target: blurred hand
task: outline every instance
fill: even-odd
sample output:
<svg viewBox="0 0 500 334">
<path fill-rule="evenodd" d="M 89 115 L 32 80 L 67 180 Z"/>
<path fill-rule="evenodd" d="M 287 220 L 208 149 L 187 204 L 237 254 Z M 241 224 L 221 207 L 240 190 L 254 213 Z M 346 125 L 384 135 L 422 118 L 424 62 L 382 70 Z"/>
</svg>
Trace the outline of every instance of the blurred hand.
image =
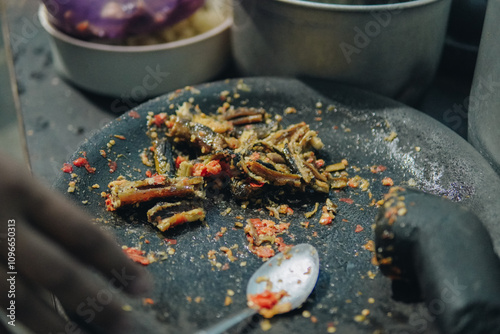
<svg viewBox="0 0 500 334">
<path fill-rule="evenodd" d="M 143 294 L 149 289 L 150 283 L 145 271 L 140 266 L 128 259 L 117 245 L 116 241 L 90 222 L 89 217 L 58 194 L 48 189 L 38 182 L 25 170 L 0 153 L 0 304 L 7 317 L 8 327 L 22 323 L 36 333 L 89 333 L 97 330 L 109 333 L 121 333 L 133 328 L 131 313 L 124 306 L 124 292 L 133 295 Z M 54 308 L 50 301 L 51 294 L 56 296 L 71 320 L 64 319 Z"/>
</svg>

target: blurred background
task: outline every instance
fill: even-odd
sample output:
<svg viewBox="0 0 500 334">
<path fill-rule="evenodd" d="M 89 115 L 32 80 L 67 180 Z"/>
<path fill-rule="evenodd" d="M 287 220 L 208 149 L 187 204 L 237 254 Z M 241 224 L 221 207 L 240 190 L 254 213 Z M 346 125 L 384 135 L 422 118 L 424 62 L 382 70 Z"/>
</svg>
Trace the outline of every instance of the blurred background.
<svg viewBox="0 0 500 334">
<path fill-rule="evenodd" d="M 1 14 L 0 17 L 0 25 L 2 28 L 2 34 L 0 34 L 0 149 L 4 150 L 13 157 L 21 161 L 25 161 L 24 146 L 21 131 L 21 125 L 18 119 L 18 108 L 16 108 L 16 103 L 14 99 L 13 89 L 12 85 L 14 84 L 11 73 L 12 65 L 12 59 L 6 45 L 8 41 L 6 38 L 6 23 L 5 1 L 0 1 Z"/>
</svg>

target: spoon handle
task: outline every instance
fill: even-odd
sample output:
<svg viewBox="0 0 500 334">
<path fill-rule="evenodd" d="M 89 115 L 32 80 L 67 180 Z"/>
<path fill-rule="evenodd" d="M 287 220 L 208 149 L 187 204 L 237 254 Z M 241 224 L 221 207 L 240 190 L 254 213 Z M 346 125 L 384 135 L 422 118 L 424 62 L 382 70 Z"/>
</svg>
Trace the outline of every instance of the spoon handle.
<svg viewBox="0 0 500 334">
<path fill-rule="evenodd" d="M 253 316 L 257 311 L 253 309 L 247 308 L 240 312 L 235 314 L 228 318 L 223 320 L 217 324 L 207 329 L 196 332 L 196 334 L 219 334 L 223 333 L 238 323 L 249 317 Z"/>
</svg>

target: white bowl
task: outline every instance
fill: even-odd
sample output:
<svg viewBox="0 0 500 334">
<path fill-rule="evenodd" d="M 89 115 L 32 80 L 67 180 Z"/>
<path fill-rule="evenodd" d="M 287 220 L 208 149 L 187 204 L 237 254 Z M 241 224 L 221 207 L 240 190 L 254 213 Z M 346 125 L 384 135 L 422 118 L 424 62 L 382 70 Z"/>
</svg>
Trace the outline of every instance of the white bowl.
<svg viewBox="0 0 500 334">
<path fill-rule="evenodd" d="M 212 79 L 222 72 L 228 62 L 230 55 L 230 27 L 233 19 L 229 16 L 222 24 L 206 32 L 193 37 L 173 42 L 143 46 L 125 46 L 109 45 L 84 41 L 72 37 L 63 33 L 52 26 L 49 22 L 45 7 L 41 5 L 39 11 L 39 17 L 42 25 L 50 37 L 50 44 L 55 68 L 60 75 L 83 89 L 99 94 L 139 101 L 187 86 L 201 83 Z"/>
</svg>

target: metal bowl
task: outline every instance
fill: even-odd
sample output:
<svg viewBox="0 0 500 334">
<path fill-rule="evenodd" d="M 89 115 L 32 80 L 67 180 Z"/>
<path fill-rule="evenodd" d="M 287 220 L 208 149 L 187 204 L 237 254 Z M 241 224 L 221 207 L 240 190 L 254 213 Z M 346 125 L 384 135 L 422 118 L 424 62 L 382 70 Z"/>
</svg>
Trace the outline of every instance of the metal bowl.
<svg viewBox="0 0 500 334">
<path fill-rule="evenodd" d="M 159 44 L 139 46 L 126 46 L 96 43 L 77 39 L 60 31 L 49 23 L 46 8 L 42 5 L 39 11 L 39 17 L 42 25 L 48 33 L 55 68 L 59 74 L 77 86 L 94 93 L 126 99 L 131 99 L 137 102 L 189 85 L 198 84 L 214 78 L 226 67 L 230 57 L 230 28 L 233 18 L 229 15 L 219 26 L 196 36 L 172 42 Z"/>
<path fill-rule="evenodd" d="M 451 0 L 417 0 L 392 3 L 382 0 L 330 0 L 314 1 L 292 0 L 234 0 L 234 23 L 232 29 L 232 48 L 238 70 L 246 75 L 310 76 L 330 79 L 376 92 L 411 104 L 419 99 L 432 80 L 436 72 L 444 43 Z"/>
</svg>

